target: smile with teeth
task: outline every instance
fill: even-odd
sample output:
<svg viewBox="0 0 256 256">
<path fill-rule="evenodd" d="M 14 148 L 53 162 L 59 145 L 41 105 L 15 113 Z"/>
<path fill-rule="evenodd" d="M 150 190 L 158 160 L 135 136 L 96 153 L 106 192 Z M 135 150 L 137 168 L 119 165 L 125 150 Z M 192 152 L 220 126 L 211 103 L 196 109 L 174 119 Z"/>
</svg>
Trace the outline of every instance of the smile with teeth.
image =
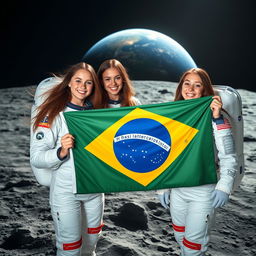
<svg viewBox="0 0 256 256">
<path fill-rule="evenodd" d="M 87 91 L 88 90 L 78 89 L 76 90 L 81 94 L 85 94 Z"/>
<path fill-rule="evenodd" d="M 196 95 L 192 93 L 187 93 L 185 94 L 189 97 L 194 97 Z"/>
<path fill-rule="evenodd" d="M 117 86 L 113 86 L 115 87 L 109 87 L 111 90 L 116 91 L 117 91 L 119 87 Z"/>
</svg>

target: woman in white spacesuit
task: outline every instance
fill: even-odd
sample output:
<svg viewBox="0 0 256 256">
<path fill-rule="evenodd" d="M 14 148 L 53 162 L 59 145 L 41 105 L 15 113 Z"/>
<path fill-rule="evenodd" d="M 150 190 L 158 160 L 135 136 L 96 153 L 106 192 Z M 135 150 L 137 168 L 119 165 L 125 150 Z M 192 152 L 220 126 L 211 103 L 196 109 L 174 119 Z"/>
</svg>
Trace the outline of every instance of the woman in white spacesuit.
<svg viewBox="0 0 256 256">
<path fill-rule="evenodd" d="M 31 164 L 37 168 L 45 168 L 52 169 L 52 176 L 50 188 L 50 206 L 55 228 L 56 236 L 57 255 L 61 256 L 68 255 L 95 255 L 96 244 L 103 225 L 102 221 L 104 204 L 104 194 L 73 194 L 72 189 L 72 169 L 74 168 L 73 157 L 69 150 L 75 146 L 75 138 L 69 133 L 63 116 L 63 112 L 68 111 L 81 111 L 93 108 L 97 108 L 101 107 L 101 97 L 102 93 L 99 84 L 97 76 L 93 68 L 87 64 L 82 62 L 70 67 L 65 74 L 61 77 L 60 82 L 45 94 L 46 100 L 37 108 L 37 114 L 33 121 L 33 125 L 34 131 L 30 151 L 30 158 Z"/>
<path fill-rule="evenodd" d="M 213 132 L 217 153 L 220 177 L 217 184 L 211 184 L 193 187 L 172 188 L 171 190 L 161 190 L 157 193 L 161 203 L 165 208 L 169 208 L 170 203 L 170 211 L 172 219 L 172 224 L 176 240 L 180 246 L 182 256 L 200 256 L 205 255 L 209 242 L 209 234 L 211 223 L 214 218 L 214 209 L 223 206 L 228 200 L 232 189 L 237 167 L 237 162 L 230 123 L 222 110 L 222 104 L 220 96 L 213 96 L 213 100 L 210 106 L 212 113 L 212 120 Z M 180 80 L 179 84 L 176 91 L 175 100 L 187 100 L 214 95 L 214 93 L 209 76 L 205 70 L 198 68 L 193 68 L 184 73 Z"/>
<path fill-rule="evenodd" d="M 100 66 L 97 73 L 103 93 L 103 107 L 116 108 L 116 107 L 131 106 L 141 105 L 140 101 L 134 97 L 135 94 L 133 86 L 131 81 L 125 68 L 118 60 L 114 59 L 110 59 L 103 62 Z"/>
</svg>

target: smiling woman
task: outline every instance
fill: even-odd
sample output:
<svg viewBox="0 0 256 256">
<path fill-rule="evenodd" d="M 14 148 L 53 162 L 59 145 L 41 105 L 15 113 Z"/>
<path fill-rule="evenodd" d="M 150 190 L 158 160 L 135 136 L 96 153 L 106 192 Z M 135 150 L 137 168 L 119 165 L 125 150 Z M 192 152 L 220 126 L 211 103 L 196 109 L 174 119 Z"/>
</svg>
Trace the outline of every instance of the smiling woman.
<svg viewBox="0 0 256 256">
<path fill-rule="evenodd" d="M 104 107 L 109 107 L 130 106 L 141 105 L 138 99 L 134 97 L 135 93 L 132 83 L 127 72 L 125 68 L 118 60 L 114 59 L 110 59 L 103 62 L 100 66 L 97 73 L 101 87 L 103 91 L 103 103 Z"/>
<path fill-rule="evenodd" d="M 208 184 L 190 187 L 183 187 L 171 188 L 171 194 L 169 190 L 160 193 L 159 197 L 160 201 L 165 208 L 170 208 L 170 211 L 175 238 L 179 245 L 181 250 L 181 254 L 185 256 L 203 256 L 208 249 L 212 224 L 214 223 L 215 209 L 225 205 L 228 201 L 230 195 L 234 185 L 235 179 L 238 175 L 238 159 L 232 132 L 232 128 L 230 124 L 230 118 L 222 108 L 223 104 L 220 96 L 214 95 L 214 91 L 208 73 L 204 70 L 200 68 L 194 68 L 185 72 L 181 78 L 176 91 L 175 100 L 192 100 L 207 96 L 212 96 L 212 101 L 210 105 L 212 112 L 212 130 L 214 141 L 215 151 L 215 155 L 211 156 L 219 167 L 219 178 L 217 182 Z"/>
<path fill-rule="evenodd" d="M 123 86 L 123 81 L 122 77 L 119 72 L 116 68 L 110 68 L 106 70 L 105 70 L 102 75 L 103 80 L 104 88 L 108 94 L 110 100 L 115 100 L 115 101 L 119 100 L 119 94 Z"/>
<path fill-rule="evenodd" d="M 193 74 L 188 74 L 184 82 L 183 81 L 182 95 L 185 100 L 187 99 L 200 98 L 202 95 L 203 91 L 203 87 L 201 79 L 197 75 Z"/>
<path fill-rule="evenodd" d="M 101 88 L 99 85 L 97 76 L 92 66 L 91 66 L 83 62 L 72 66 L 66 71 L 65 75 L 60 76 L 60 82 L 55 86 L 44 93 L 45 99 L 43 103 L 39 107 L 38 105 L 37 114 L 34 119 L 34 123 L 33 127 L 35 131 L 40 122 L 47 116 L 48 122 L 51 126 L 55 118 L 59 113 L 65 109 L 68 103 L 72 103 L 80 106 L 93 104 L 95 108 L 101 108 L 101 96 L 102 98 Z"/>
<path fill-rule="evenodd" d="M 69 85 L 71 93 L 71 103 L 81 106 L 85 105 L 84 104 L 85 99 L 92 93 L 93 89 L 93 79 L 91 73 L 88 71 L 83 69 L 79 69 L 75 74 L 74 77 L 72 77 L 70 82 Z"/>
<path fill-rule="evenodd" d="M 89 194 L 77 196 L 73 194 L 72 183 L 73 157 L 69 150 L 75 146 L 75 139 L 73 135 L 69 133 L 66 123 L 63 119 L 63 112 L 92 109 L 94 107 L 99 108 L 101 96 L 101 89 L 99 85 L 97 76 L 93 68 L 89 65 L 82 62 L 70 67 L 55 86 L 44 94 L 45 98 L 44 102 L 36 109 L 37 113 L 34 119 L 34 128 L 31 135 L 30 154 L 31 167 L 39 172 L 45 170 L 51 170 L 50 199 L 51 211 L 56 234 L 56 239 L 57 255 L 67 255 L 67 250 L 69 255 L 78 255 L 82 252 L 89 255 L 95 255 L 96 244 L 103 225 L 102 222 L 104 202 L 104 194 Z M 81 240 L 84 236 L 84 241 Z"/>
<path fill-rule="evenodd" d="M 183 74 L 180 80 L 179 85 L 177 88 L 175 97 L 174 101 L 180 100 L 184 100 L 203 97 L 204 96 L 209 96 L 214 95 L 214 93 L 211 80 L 208 74 L 201 69 L 195 69 L 195 68 L 188 71 Z"/>
</svg>

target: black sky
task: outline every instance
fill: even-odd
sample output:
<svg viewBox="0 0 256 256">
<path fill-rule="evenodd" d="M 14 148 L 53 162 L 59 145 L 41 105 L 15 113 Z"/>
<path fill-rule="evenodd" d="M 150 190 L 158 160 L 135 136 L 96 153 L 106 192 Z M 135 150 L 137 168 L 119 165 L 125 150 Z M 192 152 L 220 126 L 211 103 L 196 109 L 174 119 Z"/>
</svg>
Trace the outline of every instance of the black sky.
<svg viewBox="0 0 256 256">
<path fill-rule="evenodd" d="M 256 85 L 254 80 L 255 40 L 255 7 L 254 0 L 161 0 L 99 1 L 64 1 L 11 1 L 1 7 L 2 28 L 1 37 L 2 44 L 1 73 L 0 87 L 8 87 L 25 86 L 36 84 L 53 72 L 60 72 L 69 65 L 80 61 L 87 50 L 102 38 L 112 33 L 129 28 L 143 28 L 155 30 L 169 36 L 180 44 L 187 50 L 198 66 L 208 70 L 214 84 L 222 84 L 229 85 L 235 88 L 244 88 L 249 90 L 256 91 Z"/>
</svg>

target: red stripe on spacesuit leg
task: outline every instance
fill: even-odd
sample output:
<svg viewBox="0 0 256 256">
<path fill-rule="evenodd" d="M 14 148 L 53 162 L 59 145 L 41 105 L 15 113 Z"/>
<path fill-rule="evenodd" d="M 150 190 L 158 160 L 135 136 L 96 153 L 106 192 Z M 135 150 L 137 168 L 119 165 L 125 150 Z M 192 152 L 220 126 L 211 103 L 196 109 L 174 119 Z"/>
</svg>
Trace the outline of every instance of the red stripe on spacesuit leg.
<svg viewBox="0 0 256 256">
<path fill-rule="evenodd" d="M 201 246 L 202 248 L 201 244 L 195 243 L 188 241 L 184 236 L 183 241 L 184 246 L 186 246 L 186 247 L 191 249 L 194 250 L 201 250 Z"/>
<path fill-rule="evenodd" d="M 177 232 L 185 232 L 185 226 L 178 226 L 174 224 L 172 224 L 173 229 Z"/>
<path fill-rule="evenodd" d="M 105 225 L 103 224 L 98 227 L 94 228 L 88 228 L 87 231 L 88 234 L 95 234 L 99 233 L 102 229 L 102 227 Z"/>
<path fill-rule="evenodd" d="M 63 250 L 72 250 L 80 248 L 82 244 L 82 237 L 80 240 L 72 243 L 67 243 L 63 244 Z"/>
</svg>

